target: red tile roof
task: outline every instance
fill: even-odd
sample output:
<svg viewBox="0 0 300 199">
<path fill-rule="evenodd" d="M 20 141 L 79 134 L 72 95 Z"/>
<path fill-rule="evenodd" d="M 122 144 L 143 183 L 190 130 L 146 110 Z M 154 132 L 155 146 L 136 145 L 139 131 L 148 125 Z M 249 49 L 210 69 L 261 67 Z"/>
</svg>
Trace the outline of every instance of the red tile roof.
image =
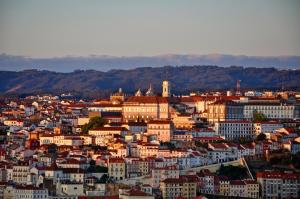
<svg viewBox="0 0 300 199">
<path fill-rule="evenodd" d="M 128 103 L 155 103 L 155 104 L 158 103 L 168 103 L 168 99 L 163 97 L 155 96 L 132 96 L 134 97 L 130 97 L 126 100 L 125 104 Z"/>
<path fill-rule="evenodd" d="M 257 178 L 261 178 L 274 179 L 291 179 L 300 180 L 300 175 L 299 171 L 298 173 L 286 173 L 278 171 L 265 171 L 263 172 L 257 172 L 256 174 Z"/>
</svg>

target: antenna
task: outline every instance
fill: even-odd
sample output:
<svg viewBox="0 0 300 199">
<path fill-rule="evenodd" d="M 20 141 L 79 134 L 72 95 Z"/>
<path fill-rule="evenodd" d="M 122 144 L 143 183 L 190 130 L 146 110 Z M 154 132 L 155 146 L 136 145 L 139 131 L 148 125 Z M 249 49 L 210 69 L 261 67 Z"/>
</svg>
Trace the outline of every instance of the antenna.
<svg viewBox="0 0 300 199">
<path fill-rule="evenodd" d="M 240 86 L 241 80 L 237 80 L 236 85 L 236 95 L 239 96 L 241 95 L 240 88 Z"/>
</svg>

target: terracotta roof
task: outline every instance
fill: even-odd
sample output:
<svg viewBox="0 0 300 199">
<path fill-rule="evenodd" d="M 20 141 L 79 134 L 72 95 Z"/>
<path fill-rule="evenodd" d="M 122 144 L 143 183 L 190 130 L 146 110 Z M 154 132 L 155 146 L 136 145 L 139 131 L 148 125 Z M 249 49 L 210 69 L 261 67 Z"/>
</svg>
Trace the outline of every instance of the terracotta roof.
<svg viewBox="0 0 300 199">
<path fill-rule="evenodd" d="M 228 147 L 226 144 L 222 143 L 210 143 L 209 145 L 216 149 L 227 149 Z"/>
<path fill-rule="evenodd" d="M 132 189 L 128 191 L 123 195 L 134 196 L 150 196 L 150 195 L 140 190 L 136 189 Z"/>
<path fill-rule="evenodd" d="M 109 163 L 125 163 L 125 160 L 122 158 L 110 158 L 109 161 Z"/>
<path fill-rule="evenodd" d="M 257 178 L 261 178 L 278 179 L 291 179 L 300 180 L 300 175 L 299 171 L 298 173 L 287 173 L 276 171 L 265 171 L 263 172 L 257 172 L 256 174 Z"/>
<path fill-rule="evenodd" d="M 234 180 L 229 182 L 231 183 L 229 184 L 234 185 L 245 185 L 245 182 L 240 180 Z"/>
<path fill-rule="evenodd" d="M 124 127 L 101 127 L 99 128 L 89 130 L 92 131 L 126 131 L 129 130 Z"/>
<path fill-rule="evenodd" d="M 151 120 L 153 121 L 149 121 L 148 124 L 169 124 L 172 122 L 169 120 Z"/>
<path fill-rule="evenodd" d="M 133 97 L 129 97 L 126 101 L 125 104 L 128 103 L 168 103 L 168 100 L 165 98 L 157 96 L 131 96 Z"/>
</svg>

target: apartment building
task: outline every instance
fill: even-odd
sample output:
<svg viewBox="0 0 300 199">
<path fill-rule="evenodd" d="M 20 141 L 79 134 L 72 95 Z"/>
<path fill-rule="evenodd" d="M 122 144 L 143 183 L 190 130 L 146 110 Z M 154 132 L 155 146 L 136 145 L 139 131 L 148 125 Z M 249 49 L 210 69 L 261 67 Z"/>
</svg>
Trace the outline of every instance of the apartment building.
<svg viewBox="0 0 300 199">
<path fill-rule="evenodd" d="M 156 136 L 158 141 L 167 142 L 168 142 L 171 140 L 173 133 L 173 125 L 171 121 L 169 120 L 153 120 L 149 122 L 148 121 L 147 128 L 147 133 L 150 135 L 154 135 Z"/>
<path fill-rule="evenodd" d="M 196 196 L 196 191 L 198 178 L 194 175 L 189 175 L 191 176 L 185 175 L 187 176 L 181 176 L 178 178 L 170 178 L 163 180 L 160 184 L 160 188 L 162 192 L 162 197 L 165 199 L 172 199 L 178 197 L 182 197 L 188 199 L 194 199 Z"/>
<path fill-rule="evenodd" d="M 256 177 L 257 175 L 257 182 L 260 184 L 261 188 L 261 195 L 262 197 L 267 199 L 276 198 L 299 198 L 300 196 L 300 173 L 283 172 L 275 171 L 266 171 L 262 172 L 257 172 Z"/>
<path fill-rule="evenodd" d="M 123 158 L 110 158 L 108 162 L 108 172 L 109 176 L 115 179 L 116 180 L 121 180 L 125 179 L 126 173 L 126 171 L 125 162 Z"/>
</svg>

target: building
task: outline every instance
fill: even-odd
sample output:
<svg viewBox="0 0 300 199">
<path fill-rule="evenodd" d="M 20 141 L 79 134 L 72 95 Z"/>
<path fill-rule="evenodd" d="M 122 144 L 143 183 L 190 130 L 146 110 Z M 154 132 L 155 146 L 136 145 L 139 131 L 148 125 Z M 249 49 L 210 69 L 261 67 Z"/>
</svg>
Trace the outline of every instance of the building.
<svg viewBox="0 0 300 199">
<path fill-rule="evenodd" d="M 242 120 L 239 120 L 235 121 L 224 121 L 216 122 L 214 125 L 214 129 L 218 135 L 223 136 L 224 136 L 226 140 L 233 140 L 243 138 L 250 139 L 254 138 L 255 134 L 254 135 L 253 123 L 248 121 Z"/>
<path fill-rule="evenodd" d="M 273 133 L 278 129 L 283 128 L 283 125 L 280 123 L 276 121 L 270 121 L 268 122 L 264 122 L 254 123 L 254 126 L 255 134 L 258 135 L 262 133 Z"/>
<path fill-rule="evenodd" d="M 257 178 L 257 182 L 260 184 L 261 188 L 261 196 L 264 198 L 271 198 L 299 198 L 300 196 L 300 173 L 281 172 L 277 171 L 265 171 L 263 172 L 257 172 L 256 174 Z"/>
<path fill-rule="evenodd" d="M 163 90 L 162 95 L 162 97 L 170 97 L 171 96 L 170 83 L 169 81 L 164 80 L 162 86 Z"/>
<path fill-rule="evenodd" d="M 157 96 L 132 96 L 127 99 L 123 104 L 122 113 L 123 111 L 123 119 L 125 122 L 132 121 L 136 122 L 139 121 L 144 121 L 146 122 L 157 119 L 168 119 L 169 117 L 169 103 L 167 98 L 165 98 Z"/>
<path fill-rule="evenodd" d="M 126 167 L 125 162 L 123 158 L 110 158 L 108 161 L 108 172 L 109 176 L 116 180 L 121 180 L 125 179 L 126 173 Z"/>
<path fill-rule="evenodd" d="M 30 168 L 29 162 L 22 162 L 24 161 L 18 163 L 18 164 L 13 166 L 13 173 L 12 177 L 13 181 L 19 184 L 27 184 L 28 182 L 28 175 L 30 175 L 30 171 L 31 167 Z"/>
<path fill-rule="evenodd" d="M 151 194 L 144 192 L 144 191 L 137 188 L 131 188 L 133 189 L 122 191 L 124 190 L 119 190 L 119 199 L 154 199 L 154 195 L 153 197 Z"/>
<path fill-rule="evenodd" d="M 107 138 L 113 138 L 114 135 L 120 135 L 125 136 L 129 130 L 124 127 L 100 127 L 98 128 L 89 130 L 88 134 L 91 135 L 98 137 Z"/>
<path fill-rule="evenodd" d="M 247 191 L 245 182 L 241 180 L 232 180 L 234 181 L 230 181 L 229 196 L 238 197 L 240 198 L 247 197 Z"/>
<path fill-rule="evenodd" d="M 167 166 L 163 167 L 155 168 L 152 169 L 152 187 L 158 188 L 160 184 L 160 182 L 166 179 L 171 178 L 169 179 L 175 178 L 179 178 L 179 170 L 177 166 L 175 165 L 171 165 L 173 166 Z"/>
<path fill-rule="evenodd" d="M 175 128 L 180 129 L 191 129 L 195 126 L 196 122 L 192 116 L 192 114 L 188 114 L 188 113 L 186 114 L 175 114 L 174 118 L 172 120 L 174 124 Z"/>
<path fill-rule="evenodd" d="M 246 197 L 249 198 L 259 198 L 259 184 L 254 180 L 244 180 L 246 187 Z"/>
<path fill-rule="evenodd" d="M 296 141 L 292 141 L 291 144 L 291 153 L 294 154 L 298 154 L 296 153 L 300 152 L 300 142 Z"/>
<path fill-rule="evenodd" d="M 221 121 L 236 120 L 241 120 L 244 118 L 243 111 L 243 106 L 242 104 L 227 100 L 219 100 L 215 102 L 208 105 L 208 121 L 209 123 L 213 123 Z"/>
<path fill-rule="evenodd" d="M 261 113 L 265 115 L 268 119 L 293 119 L 299 117 L 298 115 L 297 117 L 295 105 L 291 104 L 285 104 L 278 102 L 258 101 L 260 102 L 252 102 L 244 103 L 244 108 L 243 112 L 244 118 L 248 120 L 252 120 L 255 113 Z"/>
<path fill-rule="evenodd" d="M 160 188 L 162 192 L 162 197 L 165 199 L 172 199 L 178 197 L 182 197 L 188 199 L 194 199 L 196 196 L 196 191 L 198 178 L 194 175 L 189 175 L 191 176 L 185 175 L 187 176 L 181 176 L 178 178 L 170 178 L 163 180 L 160 184 Z"/>
<path fill-rule="evenodd" d="M 147 131 L 148 135 L 154 135 L 156 136 L 158 141 L 167 142 L 168 142 L 171 140 L 173 133 L 173 125 L 171 121 L 169 120 L 153 120 L 149 122 L 148 121 L 147 127 Z"/>
<path fill-rule="evenodd" d="M 48 190 L 46 189 L 36 187 L 29 185 L 25 185 L 27 186 L 16 186 L 15 189 L 14 193 L 15 199 L 36 199 L 38 198 L 43 199 L 47 199 L 48 197 Z"/>
</svg>

